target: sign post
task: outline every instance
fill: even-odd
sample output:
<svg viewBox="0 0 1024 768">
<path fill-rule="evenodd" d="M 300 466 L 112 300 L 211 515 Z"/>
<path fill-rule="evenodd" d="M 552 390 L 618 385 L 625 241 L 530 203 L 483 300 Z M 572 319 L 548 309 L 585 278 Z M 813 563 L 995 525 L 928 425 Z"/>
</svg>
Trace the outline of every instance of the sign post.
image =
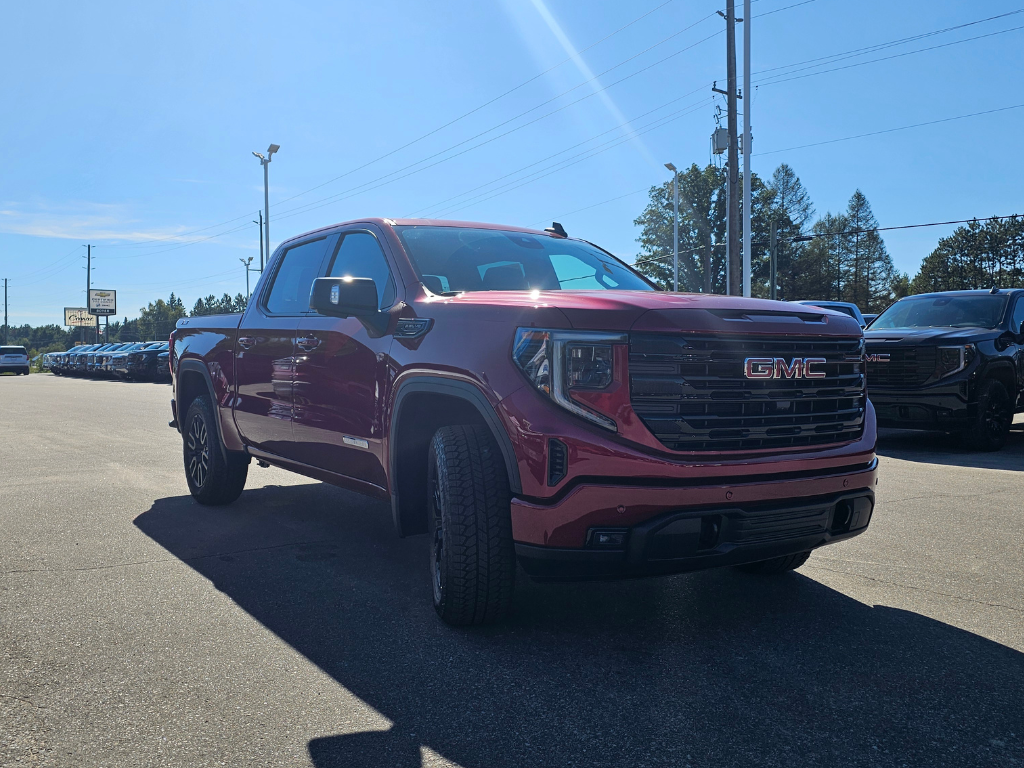
<svg viewBox="0 0 1024 768">
<path fill-rule="evenodd" d="M 112 290 L 94 289 L 90 289 L 88 297 L 89 313 L 95 316 L 96 337 L 98 343 L 100 332 L 100 316 L 107 317 L 116 314 L 116 291 Z M 107 337 L 106 341 L 110 341 Z"/>
</svg>

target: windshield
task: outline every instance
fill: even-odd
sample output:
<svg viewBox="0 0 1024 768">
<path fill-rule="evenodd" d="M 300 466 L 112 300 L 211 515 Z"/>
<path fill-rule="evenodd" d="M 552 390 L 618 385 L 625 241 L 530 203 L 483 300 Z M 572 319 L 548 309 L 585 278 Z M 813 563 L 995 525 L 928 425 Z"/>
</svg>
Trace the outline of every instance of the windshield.
<svg viewBox="0 0 1024 768">
<path fill-rule="evenodd" d="M 871 325 L 871 330 L 937 327 L 963 327 L 996 328 L 1001 321 L 1008 299 L 1007 294 L 997 295 L 929 295 L 901 299 L 878 316 Z"/>
<path fill-rule="evenodd" d="M 606 290 L 610 289 L 652 291 L 654 287 L 614 257 L 582 242 L 516 232 L 452 227 L 416 226 L 395 227 L 410 258 L 423 283 L 433 292 L 439 294 L 469 291 L 512 290 Z"/>
<path fill-rule="evenodd" d="M 0 354 L 5 355 L 26 355 L 27 353 L 25 347 L 15 346 L 7 346 L 3 347 L 0 347 Z"/>
</svg>

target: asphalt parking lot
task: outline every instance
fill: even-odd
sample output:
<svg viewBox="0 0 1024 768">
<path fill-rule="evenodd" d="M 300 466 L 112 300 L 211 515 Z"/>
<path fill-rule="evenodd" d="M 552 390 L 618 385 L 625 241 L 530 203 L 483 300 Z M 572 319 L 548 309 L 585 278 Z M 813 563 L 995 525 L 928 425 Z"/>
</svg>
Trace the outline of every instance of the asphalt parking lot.
<svg viewBox="0 0 1024 768">
<path fill-rule="evenodd" d="M 457 631 L 440 623 L 429 604 L 425 538 L 396 539 L 385 505 L 275 469 L 252 468 L 242 499 L 225 509 L 194 505 L 182 477 L 179 435 L 167 428 L 169 386 L 33 376 L 0 377 L 0 765 L 113 766 L 732 766 L 1024 766 L 1024 432 L 1016 431 L 999 454 L 967 453 L 942 436 L 887 432 L 879 443 L 882 467 L 876 514 L 866 535 L 817 552 L 799 572 L 768 580 L 728 570 L 619 583 L 537 585 L 521 579 L 513 614 L 502 626 Z"/>
</svg>

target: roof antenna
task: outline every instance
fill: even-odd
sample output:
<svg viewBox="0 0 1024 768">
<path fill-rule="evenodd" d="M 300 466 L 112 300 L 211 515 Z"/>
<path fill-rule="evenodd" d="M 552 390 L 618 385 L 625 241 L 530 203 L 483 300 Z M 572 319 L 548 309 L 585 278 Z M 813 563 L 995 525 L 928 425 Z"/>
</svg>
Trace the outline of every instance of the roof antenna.
<svg viewBox="0 0 1024 768">
<path fill-rule="evenodd" d="M 567 238 L 568 236 L 565 230 L 562 225 L 558 222 L 552 222 L 552 226 L 544 229 L 544 231 L 559 237 L 563 238 Z"/>
<path fill-rule="evenodd" d="M 992 294 L 996 294 L 1000 291 L 998 287 L 994 285 L 990 290 L 991 295 Z"/>
</svg>

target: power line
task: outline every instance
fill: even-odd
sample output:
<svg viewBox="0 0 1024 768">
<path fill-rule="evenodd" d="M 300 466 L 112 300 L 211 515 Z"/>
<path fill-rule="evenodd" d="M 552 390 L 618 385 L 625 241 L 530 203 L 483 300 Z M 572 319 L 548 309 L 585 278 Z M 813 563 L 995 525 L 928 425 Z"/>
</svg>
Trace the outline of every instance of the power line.
<svg viewBox="0 0 1024 768">
<path fill-rule="evenodd" d="M 760 156 L 774 154 L 794 150 L 819 146 L 906 130 L 974 117 L 1023 108 L 1024 104 L 1018 104 L 1005 107 L 935 120 L 910 125 L 871 132 L 814 143 L 756 153 Z"/>
<path fill-rule="evenodd" d="M 661 110 L 672 104 L 689 97 L 704 89 L 700 88 L 678 97 L 623 123 L 618 124 L 587 139 L 553 154 L 496 178 L 490 181 L 431 205 L 423 207 L 416 212 L 435 209 L 444 204 L 465 196 L 536 166 L 547 162 L 558 156 L 589 143 L 605 135 Z M 656 122 L 689 111 L 706 105 L 706 99 L 698 104 L 654 120 Z M 634 134 L 625 138 L 632 139 Z M 647 126 L 640 126 L 641 130 Z"/>
<path fill-rule="evenodd" d="M 302 196 L 355 173 L 422 141 L 427 138 L 455 124 L 539 79 L 572 60 L 570 56 L 560 62 L 436 128 L 394 149 L 342 174 L 275 203 L 279 205 Z M 676 0 L 667 0 L 576 53 L 581 54 L 599 45 Z M 137 241 L 133 243 L 122 243 L 117 245 L 124 246 L 139 244 L 144 245 L 161 240 L 171 240 L 233 223 L 250 214 L 178 235 L 155 239 L 151 241 Z M 653 48 L 709 18 L 712 14 L 656 44 Z M 641 55 L 652 48 L 647 48 L 636 56 Z M 632 59 L 628 59 L 615 66 L 620 66 Z M 580 87 L 590 81 L 585 81 L 573 89 Z M 548 100 L 533 109 L 541 108 Z"/>
<path fill-rule="evenodd" d="M 973 37 L 916 50 L 856 63 L 790 77 L 780 75 L 778 79 L 770 79 L 766 82 L 760 82 L 759 86 L 778 84 L 862 66 L 940 49 L 1024 29 L 1024 25 L 1018 26 Z"/>
<path fill-rule="evenodd" d="M 823 237 L 832 237 L 931 227 L 979 222 L 1021 218 L 1023 214 L 1008 215 L 945 221 L 912 224 L 851 230 L 846 230 L 838 232 L 814 233 L 809 235 L 799 235 L 786 238 L 778 238 L 778 242 L 804 242 Z M 651 257 L 633 262 L 634 267 L 641 264 L 667 260 L 674 257 L 670 254 L 665 256 Z M 688 253 L 705 250 L 706 246 L 701 245 L 690 248 L 680 249 Z M 753 245 L 762 246 L 769 246 L 768 241 L 753 241 Z M 725 246 L 725 242 L 711 245 L 712 249 Z"/>
<path fill-rule="evenodd" d="M 496 130 L 594 81 L 635 59 L 677 37 L 715 15 L 713 12 L 652 45 L 606 69 L 602 72 L 543 102 L 513 117 L 499 123 L 473 136 L 397 170 L 331 196 L 307 203 L 283 212 L 277 218 L 285 218 L 314 210 L 360 193 L 372 190 L 391 182 L 407 171 L 415 173 L 425 170 L 524 128 L 634 77 L 699 45 L 723 33 L 720 31 L 667 56 L 585 96 L 526 123 L 467 149 L 415 170 L 410 170 L 415 167 Z M 149 245 L 155 242 L 174 240 L 187 235 L 204 231 L 247 218 L 249 213 L 224 222 L 177 235 L 154 239 L 143 243 L 122 243 L 117 246 L 136 245 Z M 216 238 L 243 229 L 245 225 L 231 229 L 162 250 L 139 255 L 154 255 Z M 294 199 L 318 188 L 344 177 L 400 150 L 407 144 L 370 162 L 328 181 L 278 202 L 279 203 Z M 657 10 L 668 3 L 664 3 L 583 50 L 585 51 Z M 807 4 L 816 0 L 805 0 L 761 15 L 772 13 Z M 551 69 L 527 81 L 531 82 Z M 456 122 L 463 117 L 454 119 L 449 124 Z M 501 98 L 501 94 L 488 104 Z M 429 134 L 436 133 L 439 128 Z"/>
<path fill-rule="evenodd" d="M 492 190 L 493 194 L 489 192 L 464 202 L 438 216 L 442 217 L 453 212 L 481 203 L 556 173 L 630 141 L 635 135 L 642 135 L 675 121 L 700 109 L 710 104 L 712 99 L 708 99 L 691 107 L 658 119 L 640 131 L 636 132 L 630 136 L 620 137 L 561 161 L 555 168 L 541 172 L 530 174 L 533 178 L 526 177 L 502 186 L 510 187 L 501 191 Z"/>
<path fill-rule="evenodd" d="M 899 45 L 942 34 L 994 20 L 1014 15 L 1024 12 L 1024 8 L 1009 12 L 952 26 L 886 42 L 806 60 L 755 71 L 753 75 L 761 75 L 765 73 L 816 63 L 822 66 L 842 60 L 874 52 Z M 778 76 L 792 74 L 792 72 L 778 74 Z"/>
<path fill-rule="evenodd" d="M 278 205 L 309 193 L 387 158 L 447 128 L 526 86 L 574 59 L 570 56 L 545 70 L 442 125 L 401 146 L 325 182 L 277 202 Z M 578 56 L 595 47 L 654 13 L 675 0 L 668 0 L 659 5 L 597 41 L 576 52 Z"/>
<path fill-rule="evenodd" d="M 644 192 L 649 191 L 650 187 L 646 186 L 645 187 L 590 205 L 569 212 L 558 214 L 552 217 L 553 220 L 557 220 L 619 200 Z M 547 218 L 533 222 L 533 225 L 539 225 L 548 222 Z"/>
</svg>

